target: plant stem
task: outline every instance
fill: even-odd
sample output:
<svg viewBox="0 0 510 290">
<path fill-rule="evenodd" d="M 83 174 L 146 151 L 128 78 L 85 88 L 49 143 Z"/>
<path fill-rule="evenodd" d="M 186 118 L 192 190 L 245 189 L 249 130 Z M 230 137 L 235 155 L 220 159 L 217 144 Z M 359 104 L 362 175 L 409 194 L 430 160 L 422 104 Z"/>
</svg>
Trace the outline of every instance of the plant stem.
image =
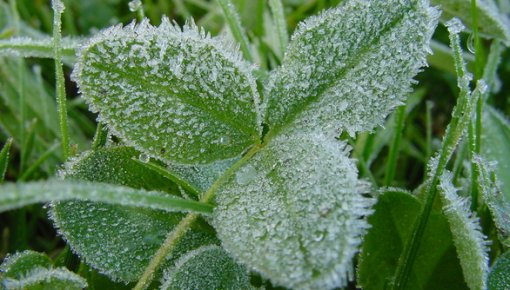
<svg viewBox="0 0 510 290">
<path fill-rule="evenodd" d="M 246 60 L 253 62 L 254 60 L 246 34 L 242 26 L 238 13 L 237 13 L 233 4 L 230 0 L 217 0 L 217 1 L 222 9 L 227 23 L 228 24 L 233 35 L 235 39 L 239 42 L 241 50 Z"/>
<path fill-rule="evenodd" d="M 386 169 L 385 181 L 384 182 L 385 186 L 390 186 L 394 179 L 395 174 L 397 165 L 397 161 L 399 153 L 405 119 L 406 109 L 406 105 L 402 105 L 397 109 L 396 114 L 395 122 L 394 135 L 392 143 L 391 143 Z"/>
<path fill-rule="evenodd" d="M 62 62 L 61 35 L 61 18 L 64 8 L 64 4 L 59 0 L 53 0 L 52 4 L 54 13 L 53 24 L 53 46 L 55 63 L 56 81 L 56 89 L 58 110 L 61 135 L 61 142 L 64 162 L 69 158 L 69 138 L 67 114 L 66 100 L 65 83 Z"/>
<path fill-rule="evenodd" d="M 460 91 L 458 100 L 452 114 L 452 119 L 446 131 L 441 150 L 435 158 L 432 158 L 429 168 L 430 178 L 426 186 L 426 197 L 424 206 L 414 226 L 410 237 L 400 257 L 397 267 L 394 280 L 393 289 L 406 289 L 406 285 L 423 237 L 437 192 L 437 187 L 440 177 L 443 173 L 454 151 L 470 121 L 471 115 L 478 97 L 485 91 L 486 87 L 483 83 L 479 83 L 475 92 L 472 95 L 469 90 L 469 79 L 466 73 L 465 65 L 462 59 L 462 52 L 460 46 L 458 31 L 453 28 L 450 31 L 450 38 Z"/>
<path fill-rule="evenodd" d="M 199 215 L 194 213 L 190 213 L 182 220 L 179 223 L 167 236 L 161 247 L 158 250 L 145 269 L 144 272 L 133 289 L 136 290 L 143 290 L 150 286 L 156 272 L 161 264 L 169 253 L 174 249 L 176 245 L 197 219 L 198 219 Z M 206 203 L 210 203 L 213 199 L 218 188 L 243 165 L 266 144 L 257 144 L 238 161 L 231 166 L 222 176 L 217 179 L 202 197 L 199 202 Z"/>
</svg>

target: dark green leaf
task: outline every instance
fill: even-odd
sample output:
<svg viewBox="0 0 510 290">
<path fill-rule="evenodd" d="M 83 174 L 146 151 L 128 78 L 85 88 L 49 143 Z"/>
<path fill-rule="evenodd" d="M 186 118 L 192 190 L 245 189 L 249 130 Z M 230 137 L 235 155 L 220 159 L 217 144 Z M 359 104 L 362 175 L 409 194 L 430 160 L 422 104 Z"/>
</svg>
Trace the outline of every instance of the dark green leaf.
<svg viewBox="0 0 510 290">
<path fill-rule="evenodd" d="M 510 251 L 500 256 L 493 265 L 490 272 L 488 279 L 488 290 L 495 290 L 510 289 Z"/>
</svg>

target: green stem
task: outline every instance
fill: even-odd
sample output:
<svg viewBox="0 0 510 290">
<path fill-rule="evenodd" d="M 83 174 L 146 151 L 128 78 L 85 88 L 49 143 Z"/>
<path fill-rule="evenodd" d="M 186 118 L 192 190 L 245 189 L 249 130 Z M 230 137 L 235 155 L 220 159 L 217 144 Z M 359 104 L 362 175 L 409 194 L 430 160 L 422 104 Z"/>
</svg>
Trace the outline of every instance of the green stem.
<svg viewBox="0 0 510 290">
<path fill-rule="evenodd" d="M 13 139 L 9 138 L 6 142 L 3 147 L 0 151 L 0 184 L 4 181 L 5 177 L 5 174 L 7 170 L 9 158 L 9 154 Z"/>
<path fill-rule="evenodd" d="M 396 112 L 394 135 L 392 143 L 391 143 L 386 169 L 385 181 L 384 182 L 385 186 L 390 186 L 394 179 L 396 171 L 397 165 L 397 161 L 399 153 L 405 119 L 406 109 L 406 104 L 398 108 Z"/>
<path fill-rule="evenodd" d="M 469 89 L 469 80 L 466 74 L 465 67 L 462 56 L 457 28 L 452 28 L 450 32 L 450 38 L 460 91 L 458 100 L 452 114 L 452 119 L 447 129 L 443 142 L 442 147 L 436 158 L 432 158 L 429 170 L 431 176 L 426 186 L 426 197 L 424 206 L 414 226 L 410 238 L 405 246 L 398 263 L 394 279 L 393 289 L 405 289 L 424 234 L 437 193 L 437 187 L 440 177 L 443 173 L 454 151 L 470 121 L 471 115 L 478 97 L 484 92 L 486 86 L 480 83 L 474 93 L 471 95 Z"/>
<path fill-rule="evenodd" d="M 244 56 L 248 61 L 253 62 L 254 60 L 250 47 L 248 39 L 244 30 L 241 23 L 238 13 L 237 13 L 233 4 L 230 0 L 217 0 L 217 1 L 222 9 L 227 23 L 228 24 L 233 35 L 235 39 L 239 42 L 241 50 Z"/>
<path fill-rule="evenodd" d="M 196 213 L 190 213 L 170 232 L 168 234 L 165 240 L 145 269 L 144 272 L 133 289 L 136 290 L 143 290 L 150 286 L 156 272 L 169 253 L 173 250 L 179 241 L 199 217 Z M 257 144 L 242 158 L 231 166 L 220 178 L 216 180 L 206 193 L 202 197 L 200 200 L 201 203 L 210 203 L 213 199 L 216 192 L 220 186 L 254 155 L 265 145 L 263 144 Z"/>
<path fill-rule="evenodd" d="M 57 100 L 61 137 L 61 142 L 64 162 L 69 158 L 69 138 L 67 114 L 66 100 L 65 83 L 62 61 L 61 36 L 61 18 L 64 8 L 63 3 L 58 0 L 53 0 L 53 9 L 54 13 L 53 26 L 53 44 L 55 64 L 56 80 L 56 86 Z"/>
</svg>

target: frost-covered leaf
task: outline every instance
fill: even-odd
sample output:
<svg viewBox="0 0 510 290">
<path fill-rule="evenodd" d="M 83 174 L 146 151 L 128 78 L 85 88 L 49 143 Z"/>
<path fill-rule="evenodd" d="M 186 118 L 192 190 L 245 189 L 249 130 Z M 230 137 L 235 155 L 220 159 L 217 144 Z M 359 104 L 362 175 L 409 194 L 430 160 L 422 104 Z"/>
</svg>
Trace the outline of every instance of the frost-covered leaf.
<svg viewBox="0 0 510 290">
<path fill-rule="evenodd" d="M 251 286 L 249 276 L 246 268 L 236 263 L 221 247 L 212 245 L 213 246 L 205 246 L 189 252 L 176 261 L 175 266 L 169 269 L 165 274 L 161 289 L 189 290 L 198 289 L 229 289 L 233 290 L 244 289 L 255 289 Z"/>
<path fill-rule="evenodd" d="M 440 196 L 443 203 L 443 211 L 449 223 L 453 239 L 465 278 L 467 284 L 471 290 L 481 290 L 486 289 L 486 282 L 488 271 L 488 242 L 481 231 L 479 220 L 470 210 L 470 204 L 468 199 L 461 197 L 457 194 L 457 190 L 452 183 L 453 174 L 447 171 L 442 175 L 439 187 Z"/>
<path fill-rule="evenodd" d="M 122 28 L 117 26 L 104 31 L 95 36 L 81 52 L 73 75 L 92 111 L 99 112 L 99 119 L 106 124 L 113 133 L 124 138 L 126 142 L 148 155 L 168 162 L 189 163 L 205 163 L 237 156 L 259 139 L 260 124 L 259 109 L 259 98 L 252 72 L 253 68 L 244 61 L 234 46 L 219 38 L 212 38 L 191 23 L 181 29 L 173 25 L 165 18 L 159 27 L 152 27 L 147 20 L 138 25 L 132 25 Z"/>
<path fill-rule="evenodd" d="M 9 255 L 0 266 L 0 288 L 9 290 L 12 289 L 41 290 L 45 289 L 49 290 L 80 289 L 87 287 L 86 280 L 64 268 L 53 268 L 51 260 L 45 254 L 32 251 L 25 251 L 13 255 Z"/>
<path fill-rule="evenodd" d="M 493 38 L 498 38 L 504 41 L 508 44 L 510 43 L 510 22 L 507 15 L 499 11 L 499 9 L 493 0 L 476 0 L 477 8 L 477 12 L 478 30 L 484 35 Z M 462 19 L 463 23 L 469 27 L 472 25 L 472 17 L 471 4 L 472 0 L 431 0 L 431 3 L 435 5 L 439 5 L 440 10 L 442 10 L 441 18 L 444 20 L 448 20 L 454 17 Z"/>
<path fill-rule="evenodd" d="M 427 0 L 409 0 L 371 1 L 351 0 L 344 1 L 336 8 L 327 11 L 318 16 L 310 18 L 299 25 L 290 42 L 281 67 L 272 74 L 268 90 L 267 119 L 270 127 L 279 128 L 293 122 L 303 127 L 320 128 L 336 135 L 343 129 L 351 134 L 381 125 L 385 117 L 396 107 L 402 103 L 410 89 L 411 79 L 426 62 L 426 54 L 430 51 L 429 41 L 437 22 L 438 12 L 428 6 Z"/>
<path fill-rule="evenodd" d="M 117 206 L 90 202 L 62 202 L 52 205 L 51 216 L 57 228 L 74 251 L 87 263 L 100 272 L 107 275 L 115 281 L 129 282 L 137 280 L 154 254 L 163 242 L 166 236 L 185 215 L 178 213 L 166 213 L 161 211 L 128 207 Z M 145 168 L 132 158 L 138 158 L 139 152 L 131 148 L 125 147 L 105 148 L 87 153 L 67 166 L 64 178 L 82 180 L 106 182 L 150 190 L 168 191 L 174 186 L 155 172 Z M 202 245 L 216 243 L 213 230 L 201 220 L 189 231 L 185 235 L 171 255 L 170 259 L 176 259 L 183 253 Z"/>
<path fill-rule="evenodd" d="M 488 281 L 488 289 L 493 290 L 510 289 L 510 250 L 499 257 L 493 265 L 489 274 Z"/>
<path fill-rule="evenodd" d="M 353 161 L 347 157 L 348 149 L 344 144 L 319 133 L 305 133 L 294 131 L 294 133 L 282 134 L 276 137 L 245 164 L 217 190 L 217 206 L 214 213 L 213 224 L 224 247 L 239 262 L 269 278 L 275 284 L 297 289 L 328 289 L 346 284 L 348 273 L 352 268 L 351 260 L 357 251 L 367 225 L 363 217 L 371 213 L 370 207 L 374 201 L 361 195 L 369 190 L 367 184 L 357 179 L 357 170 Z"/>
<path fill-rule="evenodd" d="M 478 173 L 477 178 L 478 191 L 480 192 L 483 200 L 490 210 L 496 226 L 500 231 L 504 238 L 510 237 L 510 203 L 505 198 L 500 188 L 499 183 L 492 168 L 495 164 L 489 164 L 486 160 L 476 155 L 473 159 Z"/>
<path fill-rule="evenodd" d="M 510 204 L 510 123 L 506 117 L 489 106 L 485 106 L 486 109 L 483 115 L 482 146 L 482 155 L 490 162 L 496 162 L 495 172 L 498 179 L 501 183 L 501 189 L 503 192 L 505 200 Z"/>
<path fill-rule="evenodd" d="M 368 218 L 371 227 L 364 239 L 360 254 L 357 274 L 359 286 L 366 290 L 388 289 L 394 276 L 400 255 L 404 248 L 405 243 L 409 240 L 413 225 L 421 210 L 422 205 L 418 199 L 412 195 L 407 193 L 394 191 L 386 191 L 378 198 L 378 202 L 374 207 L 375 213 Z M 452 240 L 448 224 L 443 214 L 438 211 L 432 211 L 420 248 L 417 253 L 416 262 L 412 269 L 406 289 L 420 290 L 439 289 L 467 289 Z"/>
<path fill-rule="evenodd" d="M 22 252 L 16 253 L 12 255 L 8 255 L 0 266 L 0 271 L 2 279 L 7 277 L 16 279 L 22 276 L 28 272 L 35 267 L 39 267 L 48 268 L 52 266 L 52 262 L 47 255 L 37 252 L 28 250 Z"/>
</svg>

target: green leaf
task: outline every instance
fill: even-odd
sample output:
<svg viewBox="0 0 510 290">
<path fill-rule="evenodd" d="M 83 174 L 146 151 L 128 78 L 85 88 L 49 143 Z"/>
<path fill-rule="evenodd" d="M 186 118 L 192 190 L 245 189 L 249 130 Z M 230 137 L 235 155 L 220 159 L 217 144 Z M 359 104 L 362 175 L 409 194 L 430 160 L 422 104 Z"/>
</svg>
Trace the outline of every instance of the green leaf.
<svg viewBox="0 0 510 290">
<path fill-rule="evenodd" d="M 385 117 L 396 107 L 402 104 L 406 95 L 410 90 L 411 79 L 426 62 L 426 54 L 430 51 L 429 41 L 437 22 L 438 12 L 428 6 L 428 1 L 420 0 L 392 1 L 372 1 L 353 0 L 342 2 L 339 6 L 300 23 L 289 44 L 281 67 L 272 74 L 268 88 L 267 123 L 277 131 L 290 123 L 294 123 L 301 127 L 312 128 L 322 128 L 336 137 L 342 131 L 348 131 L 352 136 L 355 132 L 370 130 L 383 123 Z"/>
<path fill-rule="evenodd" d="M 7 169 L 9 158 L 9 154 L 10 148 L 12 144 L 12 138 L 9 138 L 0 151 L 0 183 L 4 182 L 5 174 Z"/>
<path fill-rule="evenodd" d="M 500 12 L 493 0 L 476 0 L 478 28 L 482 35 L 492 38 L 497 38 L 502 40 L 508 44 L 510 43 L 510 22 L 504 13 Z M 431 0 L 431 3 L 435 5 L 439 5 L 440 10 L 442 10 L 441 19 L 446 21 L 454 17 L 460 18 L 466 26 L 471 27 L 472 25 L 472 21 L 471 0 Z"/>
<path fill-rule="evenodd" d="M 179 213 L 169 213 L 157 210 L 111 205 L 102 203 L 78 202 L 62 202 L 53 204 L 50 215 L 60 233 L 76 253 L 88 264 L 115 281 L 130 282 L 137 280 L 170 231 L 180 222 L 184 215 Z M 173 184 L 155 172 L 146 168 L 133 159 L 138 157 L 140 153 L 132 148 L 124 147 L 104 148 L 85 153 L 82 157 L 67 165 L 64 175 L 66 179 L 105 182 L 150 190 L 169 191 L 173 192 L 177 190 Z M 191 230 L 187 232 L 169 257 L 169 263 L 184 253 L 199 246 L 217 243 L 212 229 L 201 220 Z"/>
<path fill-rule="evenodd" d="M 189 290 L 196 289 L 229 289 L 233 290 L 244 289 L 255 289 L 251 286 L 249 276 L 247 270 L 243 267 L 237 264 L 220 246 L 205 246 L 189 252 L 176 261 L 175 266 L 166 272 L 161 289 Z"/>
<path fill-rule="evenodd" d="M 488 242 L 482 233 L 478 218 L 470 211 L 470 204 L 469 199 L 460 197 L 457 193 L 457 191 L 452 182 L 453 174 L 447 170 L 441 177 L 439 186 L 439 190 L 443 206 L 443 211 L 449 223 L 453 239 L 465 278 L 467 284 L 471 290 L 481 290 L 486 289 L 486 281 L 488 270 L 488 264 L 489 260 L 488 253 Z"/>
<path fill-rule="evenodd" d="M 499 257 L 493 265 L 490 272 L 488 279 L 488 289 L 493 290 L 510 289 L 510 250 Z"/>
<path fill-rule="evenodd" d="M 492 214 L 493 219 L 496 226 L 503 235 L 503 239 L 510 237 L 510 204 L 501 191 L 499 184 L 491 165 L 495 165 L 487 163 L 484 159 L 479 156 L 473 157 L 477 172 L 478 190 L 482 195 L 482 198 Z"/>
<path fill-rule="evenodd" d="M 267 277 L 275 284 L 298 289 L 326 289 L 346 285 L 353 257 L 357 250 L 367 225 L 363 217 L 371 213 L 370 207 L 374 201 L 361 195 L 369 190 L 367 184 L 358 180 L 355 163 L 347 157 L 349 150 L 343 143 L 319 133 L 296 132 L 279 135 L 249 160 L 218 189 L 213 224 L 224 247 L 236 260 Z"/>
<path fill-rule="evenodd" d="M 152 27 L 147 20 L 138 25 L 133 24 L 123 28 L 117 26 L 104 31 L 93 38 L 82 51 L 73 75 L 92 111 L 99 112 L 99 119 L 107 125 L 112 133 L 124 138 L 124 141 L 150 156 L 168 162 L 187 163 L 205 163 L 237 156 L 259 140 L 260 129 L 259 98 L 255 81 L 252 75 L 253 67 L 242 60 L 234 45 L 218 38 L 212 38 L 192 23 L 186 24 L 182 31 L 164 18 L 160 27 Z"/>
<path fill-rule="evenodd" d="M 0 196 L 0 212 L 19 208 L 30 204 L 54 201 L 73 200 L 80 200 L 98 202 L 102 202 L 111 204 L 147 208 L 162 210 L 170 212 L 195 212 L 207 214 L 212 212 L 213 208 L 211 205 L 207 204 L 175 197 L 158 192 L 152 192 L 134 189 L 127 187 L 95 182 L 61 181 L 44 181 L 42 182 L 16 183 L 8 183 L 0 186 L 2 193 Z"/>
<path fill-rule="evenodd" d="M 46 254 L 28 250 L 22 252 L 16 253 L 12 255 L 8 255 L 0 266 L 0 273 L 2 278 L 10 278 L 17 279 L 21 277 L 32 269 L 38 267 L 48 268 L 52 266 L 52 263 Z"/>
<path fill-rule="evenodd" d="M 498 179 L 501 183 L 501 189 L 503 192 L 506 202 L 510 203 L 510 160 L 508 157 L 510 153 L 510 123 L 507 118 L 490 106 L 486 106 L 486 109 L 483 115 L 484 130 L 482 130 L 482 154 L 489 162 L 496 162 L 495 172 Z"/>
<path fill-rule="evenodd" d="M 364 239 L 359 260 L 359 264 L 357 273 L 359 286 L 366 290 L 384 289 L 391 284 L 399 258 L 405 244 L 412 232 L 412 226 L 417 218 L 422 206 L 419 200 L 410 194 L 399 192 L 388 191 L 378 197 L 378 202 L 374 207 L 375 213 L 368 218 L 371 227 Z M 436 211 L 431 214 L 417 258 L 418 263 L 414 264 L 410 280 L 407 285 L 408 289 L 468 289 L 463 280 L 462 271 L 460 267 L 452 241 L 448 223 L 442 214 Z"/>
<path fill-rule="evenodd" d="M 0 268 L 2 274 L 0 277 L 0 285 L 5 289 L 47 290 L 58 289 L 84 289 L 87 285 L 86 281 L 81 277 L 71 272 L 64 268 L 53 268 L 51 260 L 44 254 L 32 251 L 26 251 L 6 257 Z"/>
</svg>

